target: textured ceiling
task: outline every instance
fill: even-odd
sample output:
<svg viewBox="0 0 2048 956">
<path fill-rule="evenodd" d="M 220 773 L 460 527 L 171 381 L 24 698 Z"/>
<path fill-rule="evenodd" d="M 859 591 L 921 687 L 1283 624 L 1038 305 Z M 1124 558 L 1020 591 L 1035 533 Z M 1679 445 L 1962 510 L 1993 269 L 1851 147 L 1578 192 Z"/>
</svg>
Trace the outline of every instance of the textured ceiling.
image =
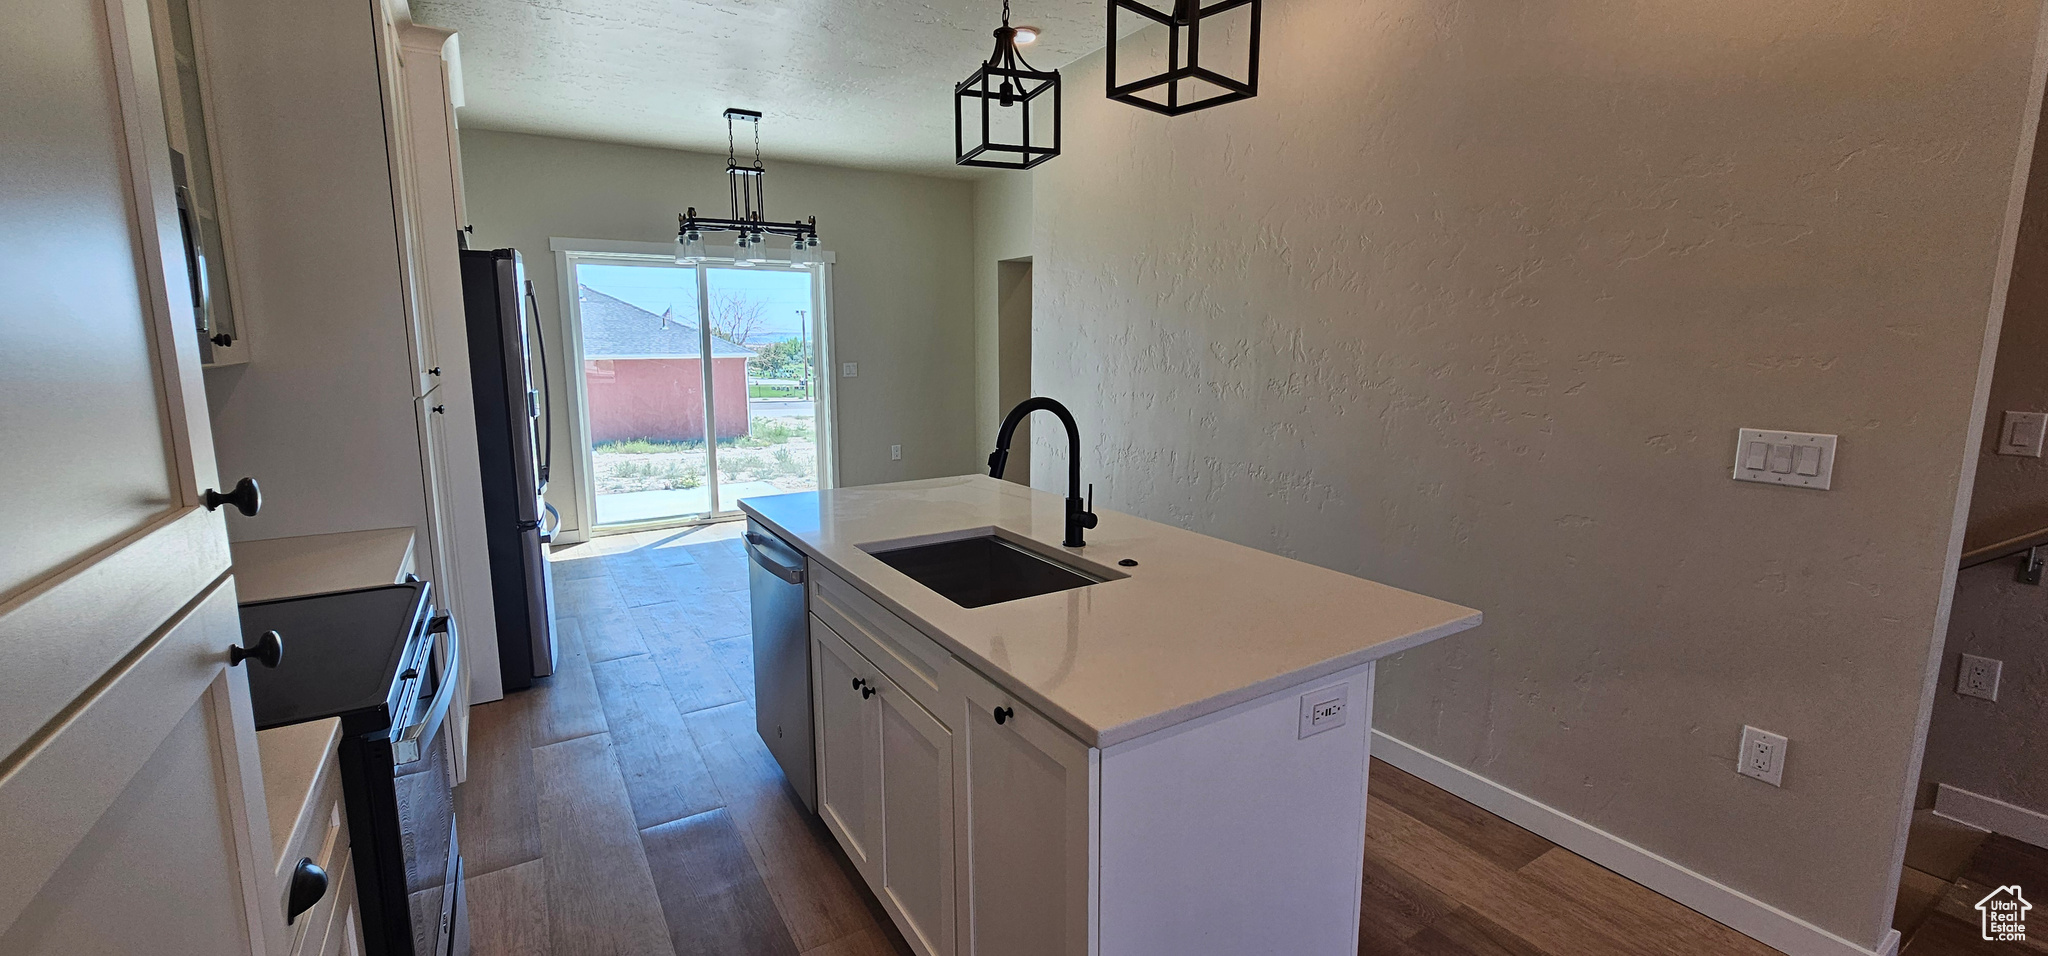
<svg viewBox="0 0 2048 956">
<path fill-rule="evenodd" d="M 950 175 L 969 174 L 953 164 L 951 88 L 988 57 L 1001 12 L 997 0 L 413 0 L 416 21 L 459 31 L 466 102 L 459 119 L 468 126 L 716 152 L 727 149 L 723 110 L 730 105 L 763 111 L 762 150 L 767 157 Z M 1012 23 L 1041 26 L 1046 34 L 1025 52 L 1038 68 L 1058 68 L 1103 45 L 1107 0 L 1016 0 Z"/>
</svg>

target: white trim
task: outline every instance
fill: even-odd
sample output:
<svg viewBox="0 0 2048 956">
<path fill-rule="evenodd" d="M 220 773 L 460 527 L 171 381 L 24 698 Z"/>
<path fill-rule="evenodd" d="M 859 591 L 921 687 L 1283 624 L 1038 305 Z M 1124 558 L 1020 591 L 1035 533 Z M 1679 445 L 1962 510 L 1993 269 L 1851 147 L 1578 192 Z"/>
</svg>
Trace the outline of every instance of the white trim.
<svg viewBox="0 0 2048 956">
<path fill-rule="evenodd" d="M 1938 784 L 1934 809 L 1935 815 L 1982 830 L 2001 834 L 2037 847 L 2048 848 L 2048 814 L 2022 807 L 1946 784 Z"/>
<path fill-rule="evenodd" d="M 1762 943 L 1793 956 L 1897 956 L 1900 934 L 1889 929 L 1876 948 L 1863 947 L 1596 827 L 1375 729 L 1371 753 L 1391 764 Z"/>
<path fill-rule="evenodd" d="M 675 244 L 671 242 L 656 242 L 550 237 L 550 250 L 557 253 L 648 256 L 674 261 Z M 729 263 L 737 260 L 738 247 L 706 245 L 707 261 Z M 836 263 L 835 252 L 821 248 L 818 252 L 822 264 Z M 786 260 L 770 260 L 766 264 L 771 268 L 790 268 Z"/>
</svg>

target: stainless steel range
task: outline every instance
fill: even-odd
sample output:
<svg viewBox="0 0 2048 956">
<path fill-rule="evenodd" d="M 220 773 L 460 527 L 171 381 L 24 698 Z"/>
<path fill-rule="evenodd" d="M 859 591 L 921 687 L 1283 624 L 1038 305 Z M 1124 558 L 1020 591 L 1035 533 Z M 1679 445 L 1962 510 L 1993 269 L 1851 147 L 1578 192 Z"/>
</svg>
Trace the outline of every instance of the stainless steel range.
<svg viewBox="0 0 2048 956">
<path fill-rule="evenodd" d="M 454 696 L 461 651 L 450 616 L 435 612 L 427 582 L 411 583 L 244 604 L 240 616 L 246 633 L 278 632 L 287 651 L 275 668 L 253 669 L 248 682 L 258 730 L 336 716 L 343 722 L 339 761 L 368 956 L 468 956 L 468 926 L 454 808 L 451 757 L 441 731 Z"/>
</svg>

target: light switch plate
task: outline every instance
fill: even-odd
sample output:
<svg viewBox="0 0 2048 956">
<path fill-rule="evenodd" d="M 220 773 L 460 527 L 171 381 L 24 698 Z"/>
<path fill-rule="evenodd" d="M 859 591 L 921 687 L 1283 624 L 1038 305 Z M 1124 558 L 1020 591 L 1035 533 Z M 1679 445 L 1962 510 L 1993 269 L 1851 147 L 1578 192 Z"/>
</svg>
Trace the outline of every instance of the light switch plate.
<svg viewBox="0 0 2048 956">
<path fill-rule="evenodd" d="M 1830 489 L 1837 442 L 1837 435 L 1741 428 L 1738 432 L 1733 476 L 1736 480 L 1777 484 L 1821 490 Z"/>
<path fill-rule="evenodd" d="M 2043 454 L 2044 437 L 2048 437 L 2048 412 L 2005 411 L 2003 419 L 1997 453 L 2001 455 L 2040 458 Z"/>
<path fill-rule="evenodd" d="M 1348 721 L 1348 682 L 1316 689 L 1300 697 L 1299 740 L 1344 726 Z"/>
<path fill-rule="evenodd" d="M 852 378 L 857 377 L 859 373 L 857 362 L 846 362 L 842 364 L 842 377 L 847 378 Z"/>
</svg>

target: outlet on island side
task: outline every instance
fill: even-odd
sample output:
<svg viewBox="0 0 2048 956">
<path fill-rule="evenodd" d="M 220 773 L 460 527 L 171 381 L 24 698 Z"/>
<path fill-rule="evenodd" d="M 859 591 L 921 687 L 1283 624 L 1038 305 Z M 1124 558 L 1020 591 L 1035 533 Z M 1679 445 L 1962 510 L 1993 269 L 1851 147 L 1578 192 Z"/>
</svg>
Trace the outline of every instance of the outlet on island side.
<svg viewBox="0 0 2048 956">
<path fill-rule="evenodd" d="M 1996 702 L 1997 698 L 2002 669 L 2002 661 L 1965 653 L 1961 655 L 1955 692 L 1960 695 Z"/>
<path fill-rule="evenodd" d="M 892 461 L 900 461 L 902 458 L 902 446 L 899 444 L 892 444 L 890 447 L 890 456 Z"/>
<path fill-rule="evenodd" d="M 1745 725 L 1735 768 L 1739 774 L 1760 780 L 1773 786 L 1782 787 L 1782 777 L 1789 743 L 1786 737 L 1751 726 Z"/>
<path fill-rule="evenodd" d="M 1301 696 L 1298 739 L 1302 739 L 1344 726 L 1348 717 L 1348 694 L 1349 686 L 1347 682 L 1314 690 Z"/>
</svg>

